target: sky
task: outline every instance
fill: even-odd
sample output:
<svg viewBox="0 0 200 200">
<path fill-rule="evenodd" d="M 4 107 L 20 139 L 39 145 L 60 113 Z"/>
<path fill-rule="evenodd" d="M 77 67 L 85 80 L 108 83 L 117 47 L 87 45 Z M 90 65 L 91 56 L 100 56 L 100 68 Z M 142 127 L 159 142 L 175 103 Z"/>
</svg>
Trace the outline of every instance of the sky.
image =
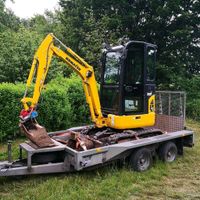
<svg viewBox="0 0 200 200">
<path fill-rule="evenodd" d="M 35 15 L 36 14 L 43 14 L 46 9 L 53 11 L 54 9 L 54 8 L 58 7 L 58 1 L 60 0 L 14 0 L 14 3 L 13 3 L 9 0 L 7 0 L 6 3 L 6 7 L 12 10 L 18 17 L 23 18 L 29 18 Z"/>
</svg>

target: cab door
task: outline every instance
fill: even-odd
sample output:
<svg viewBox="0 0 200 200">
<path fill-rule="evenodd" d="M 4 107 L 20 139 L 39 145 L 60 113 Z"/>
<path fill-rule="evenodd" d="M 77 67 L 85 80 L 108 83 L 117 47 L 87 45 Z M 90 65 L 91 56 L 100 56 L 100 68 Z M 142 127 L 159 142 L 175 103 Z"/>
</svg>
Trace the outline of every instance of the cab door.
<svg viewBox="0 0 200 200">
<path fill-rule="evenodd" d="M 155 90 L 155 49 L 152 47 L 148 47 L 145 43 L 133 42 L 127 46 L 127 53 L 126 57 L 124 61 L 123 74 L 123 100 L 122 102 L 124 110 L 123 109 L 125 115 L 133 115 L 148 114 L 148 99 L 154 94 Z"/>
<path fill-rule="evenodd" d="M 123 90 L 124 94 L 123 96 L 123 100 L 124 114 L 127 115 L 137 114 L 141 114 L 145 112 L 144 102 L 145 98 L 144 93 L 144 48 L 143 44 L 134 44 L 136 45 L 131 45 L 127 50 L 127 54 L 124 63 L 124 73 Z"/>
<path fill-rule="evenodd" d="M 101 103 L 102 111 L 104 115 L 109 114 L 119 114 L 120 106 L 120 80 L 121 60 L 121 51 L 110 51 L 105 54 L 103 66 L 102 80 L 101 84 L 100 95 L 100 99 Z"/>
</svg>

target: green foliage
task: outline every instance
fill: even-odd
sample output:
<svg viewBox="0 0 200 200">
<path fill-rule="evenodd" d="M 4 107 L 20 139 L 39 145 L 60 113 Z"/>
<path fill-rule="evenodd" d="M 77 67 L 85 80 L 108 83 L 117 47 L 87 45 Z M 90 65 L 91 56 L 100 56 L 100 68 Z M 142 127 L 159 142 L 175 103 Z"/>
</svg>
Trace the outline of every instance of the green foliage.
<svg viewBox="0 0 200 200">
<path fill-rule="evenodd" d="M 195 76 L 189 79 L 183 79 L 179 78 L 177 83 L 176 83 L 182 90 L 186 91 L 187 97 L 187 104 L 186 111 L 187 117 L 197 120 L 200 120 L 200 92 L 199 87 L 200 89 L 200 76 Z"/>
<path fill-rule="evenodd" d="M 34 51 L 38 46 L 39 42 L 50 32 L 52 32 L 87 61 L 94 66 L 96 75 L 99 75 L 100 62 L 102 43 L 107 42 L 113 44 L 119 44 L 118 40 L 125 36 L 135 40 L 142 40 L 158 44 L 157 84 L 159 88 L 168 89 L 175 85 L 180 76 L 187 79 L 195 74 L 199 74 L 200 62 L 199 53 L 200 49 L 198 45 L 199 41 L 199 27 L 200 19 L 199 10 L 200 2 L 195 0 L 186 1 L 174 0 L 166 0 L 162 1 L 154 0 L 129 1 L 125 0 L 107 0 L 103 3 L 97 0 L 90 1 L 80 0 L 59 0 L 62 9 L 54 12 L 47 11 L 44 15 L 37 15 L 28 20 L 22 19 L 20 20 L 9 11 L 5 9 L 5 0 L 1 0 L 0 5 L 0 24 L 3 24 L 0 30 L 5 33 L 0 40 L 2 52 L 0 56 L 0 82 L 11 81 L 9 82 L 24 81 L 29 67 L 32 61 Z M 63 63 L 54 60 L 47 81 L 51 80 L 59 75 L 69 76 L 70 72 L 64 67 Z M 8 30 L 13 30 L 12 34 L 7 33 Z M 30 32 L 32 41 L 27 35 Z M 9 70 L 5 74 L 5 68 Z M 26 48 L 24 44 L 29 44 Z M 23 78 L 19 75 L 23 73 Z"/>
<path fill-rule="evenodd" d="M 9 30 L 4 32 L 0 33 L 0 46 L 1 50 L 0 59 L 0 82 L 13 82 L 11 83 L 20 82 L 25 82 L 28 76 L 32 62 L 34 54 L 40 43 L 44 39 L 42 35 L 37 33 L 36 31 L 30 31 L 22 27 L 17 33 Z M 57 59 L 53 59 L 50 68 L 47 78 L 47 82 L 52 79 L 60 75 L 68 76 L 72 73 L 66 66 L 63 62 Z"/>
<path fill-rule="evenodd" d="M 164 84 L 165 88 L 169 88 L 171 84 L 175 84 L 178 77 L 186 77 L 192 74 L 198 74 L 200 70 L 200 60 L 199 56 L 200 52 L 200 48 L 197 44 L 199 41 L 199 27 L 200 19 L 199 10 L 200 2 L 195 0 L 185 1 L 175 0 L 162 0 L 164 1 L 152 0 L 147 1 L 145 0 L 136 1 L 118 0 L 107 0 L 103 2 L 96 0 L 89 1 L 81 0 L 60 0 L 60 4 L 63 10 L 62 9 L 61 21 L 65 27 L 63 34 L 65 37 L 65 41 L 69 43 L 73 49 L 77 50 L 80 54 L 85 56 L 96 67 L 99 63 L 101 45 L 103 41 L 118 44 L 118 39 L 127 36 L 131 39 L 136 40 L 140 40 L 150 42 L 158 45 L 158 60 L 157 81 L 158 85 Z M 74 30 L 71 32 L 65 31 L 66 30 Z"/>
<path fill-rule="evenodd" d="M 74 74 L 72 74 L 70 78 L 67 79 L 62 77 L 59 77 L 51 81 L 50 84 L 51 85 L 59 86 L 60 87 L 65 88 L 66 92 L 66 96 L 67 96 L 71 106 L 72 118 L 72 122 L 71 126 L 80 125 L 82 125 L 86 123 L 86 122 L 89 123 L 89 109 L 87 105 L 86 104 L 85 95 L 83 89 L 82 83 L 79 77 L 78 77 Z"/>
<path fill-rule="evenodd" d="M 20 21 L 18 17 L 14 15 L 14 13 L 10 10 L 5 8 L 5 1 L 7 0 L 0 0 L 0 32 L 2 32 L 9 29 L 17 31 L 18 30 L 20 25 Z"/>
<path fill-rule="evenodd" d="M 69 77 L 72 73 L 73 72 L 72 69 L 69 68 L 66 64 L 66 63 L 56 57 L 53 57 L 51 62 L 50 66 L 45 82 L 47 83 L 52 80 L 55 79 L 57 79 L 57 77 Z"/>
<path fill-rule="evenodd" d="M 0 103 L 1 101 L 0 108 L 0 140 L 1 140 L 6 137 L 11 136 L 15 136 L 18 132 L 18 116 L 21 108 L 20 101 L 20 100 L 23 96 L 23 92 L 25 88 L 24 85 L 20 84 L 16 85 L 9 83 L 2 83 L 4 84 L 0 84 Z"/>
<path fill-rule="evenodd" d="M 23 19 L 22 22 L 25 28 L 32 32 L 36 32 L 40 34 L 44 37 L 48 34 L 50 33 L 54 33 L 58 38 L 62 39 L 62 37 L 61 30 L 64 28 L 59 19 L 59 17 L 60 13 L 57 11 L 53 12 L 49 11 L 46 11 L 44 15 L 40 15 L 38 14 L 33 17 L 29 19 Z"/>
<path fill-rule="evenodd" d="M 200 120 L 200 99 L 194 99 L 187 102 L 187 111 L 186 109 L 187 113 L 187 116 L 192 119 L 196 120 Z"/>
<path fill-rule="evenodd" d="M 27 30 L 23 28 L 22 28 L 16 33 L 10 30 L 0 33 L 0 47 L 1 51 L 0 56 L 0 82 L 10 82 L 14 83 L 20 81 L 25 81 L 27 78 L 31 64 L 32 64 L 32 59 L 35 51 L 41 41 L 41 39 L 40 35 L 35 32 L 30 32 Z"/>
<path fill-rule="evenodd" d="M 87 106 L 85 100 L 85 98 L 80 80 L 77 77 L 73 76 L 69 79 L 59 78 L 53 81 L 47 85 L 45 90 L 43 91 L 37 111 L 39 112 L 38 122 L 42 125 L 46 127 L 48 131 L 62 130 L 71 127 L 72 125 L 76 126 L 85 124 L 89 122 L 89 114 Z M 2 83 L 4 84 L 0 84 L 0 125 L 0 140 L 8 138 L 8 136 L 12 137 L 19 134 L 18 123 L 19 118 L 18 118 L 20 111 L 22 108 L 20 100 L 23 96 L 25 86 L 22 84 Z"/>
<path fill-rule="evenodd" d="M 37 15 L 29 19 L 20 19 L 16 17 L 13 13 L 5 8 L 5 1 L 1 0 L 0 3 L 0 46 L 1 50 L 0 59 L 0 83 L 5 82 L 10 82 L 14 83 L 19 82 L 25 82 L 27 78 L 34 54 L 40 43 L 48 33 L 53 32 L 58 37 L 62 38 L 61 34 L 62 25 L 58 19 L 58 12 L 53 13 L 46 10 L 44 17 L 43 15 Z M 46 82 L 60 75 L 67 77 L 71 74 L 71 71 L 67 69 L 65 64 L 61 60 L 53 59 Z"/>
<path fill-rule="evenodd" d="M 39 114 L 38 121 L 48 129 L 46 130 L 60 130 L 65 129 L 70 126 L 71 122 L 71 117 L 72 115 L 70 101 L 69 103 L 68 98 L 65 89 L 61 87 L 59 87 L 55 85 L 48 85 L 45 91 L 43 92 L 41 102 L 39 105 L 38 110 Z"/>
</svg>

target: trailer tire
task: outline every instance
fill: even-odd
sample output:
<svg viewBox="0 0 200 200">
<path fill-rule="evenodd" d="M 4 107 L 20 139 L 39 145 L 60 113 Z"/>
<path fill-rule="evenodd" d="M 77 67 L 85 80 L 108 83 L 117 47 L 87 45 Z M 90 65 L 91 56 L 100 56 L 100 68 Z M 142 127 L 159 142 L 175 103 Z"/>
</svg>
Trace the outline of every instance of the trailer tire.
<svg viewBox="0 0 200 200">
<path fill-rule="evenodd" d="M 130 160 L 130 164 L 131 168 L 135 171 L 142 172 L 148 170 L 152 165 L 153 160 L 152 159 L 151 151 L 149 149 L 145 148 L 141 148 L 137 150 L 131 155 Z"/>
<path fill-rule="evenodd" d="M 173 142 L 168 142 L 166 143 L 161 145 L 159 149 L 159 158 L 164 162 L 169 162 L 169 163 L 174 161 L 175 160 L 177 156 L 177 152 L 178 152 L 176 144 Z"/>
</svg>

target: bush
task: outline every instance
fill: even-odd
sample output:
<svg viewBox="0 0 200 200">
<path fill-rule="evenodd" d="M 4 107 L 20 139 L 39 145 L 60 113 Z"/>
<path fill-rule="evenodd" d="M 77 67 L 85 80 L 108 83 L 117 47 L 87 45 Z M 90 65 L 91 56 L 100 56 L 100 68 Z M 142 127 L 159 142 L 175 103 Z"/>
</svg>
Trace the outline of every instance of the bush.
<svg viewBox="0 0 200 200">
<path fill-rule="evenodd" d="M 25 89 L 24 85 L 20 84 L 16 85 L 9 83 L 2 83 L 4 84 L 0 84 L 0 129 L 0 138 L 1 140 L 7 136 L 12 136 L 17 134 L 18 132 L 18 126 L 19 120 L 18 116 L 21 109 L 21 105 L 20 100 L 23 96 L 24 89 Z"/>
<path fill-rule="evenodd" d="M 91 122 L 89 120 L 89 107 L 90 106 L 86 105 L 86 100 L 85 95 L 83 89 L 82 83 L 80 79 L 80 78 L 73 74 L 72 75 L 71 77 L 67 79 L 62 77 L 60 77 L 51 81 L 50 84 L 51 85 L 55 84 L 56 86 L 60 85 L 58 86 L 65 88 L 67 96 L 71 106 L 71 110 L 73 114 L 72 117 L 72 122 L 71 126 L 83 125 L 83 124 Z"/>
<path fill-rule="evenodd" d="M 51 81 L 42 92 L 37 111 L 39 112 L 38 122 L 42 125 L 46 127 L 48 131 L 52 131 L 66 129 L 70 127 L 82 125 L 86 124 L 91 123 L 89 119 L 89 109 L 86 103 L 81 81 L 78 77 L 73 74 L 70 78 L 66 79 L 67 78 L 59 77 Z M 23 96 L 25 88 L 25 85 L 20 83 L 18 84 L 6 83 L 2 83 L 0 86 L 0 137 L 1 141 L 19 134 L 19 130 L 18 126 L 19 120 L 18 116 L 22 107 L 20 101 Z M 192 85 L 186 89 L 188 94 L 187 103 L 187 117 L 192 118 L 196 120 L 200 120 L 200 99 L 194 97 L 199 97 L 199 93 L 194 94 Z M 196 86 L 196 80 L 194 85 Z M 185 84 L 186 86 L 190 84 Z"/>
<path fill-rule="evenodd" d="M 40 100 L 40 103 L 37 110 L 39 114 L 38 121 L 41 125 L 45 126 L 48 131 L 59 130 L 68 128 L 72 122 L 72 117 L 71 106 L 67 96 L 66 91 L 64 88 L 54 85 L 48 85 L 45 91 L 43 92 L 42 97 Z"/>
<path fill-rule="evenodd" d="M 191 118 L 195 120 L 200 120 L 200 99 L 194 99 L 187 102 L 187 107 L 186 111 L 187 117 Z"/>
<path fill-rule="evenodd" d="M 18 81 L 25 81 L 29 72 L 35 50 L 37 49 L 38 45 L 42 39 L 42 36 L 35 32 L 31 32 L 21 27 L 17 33 L 10 30 L 0 33 L 0 47 L 1 51 L 0 58 L 0 82 L 10 82 L 14 83 Z"/>
<path fill-rule="evenodd" d="M 200 85 L 200 76 L 195 75 L 187 79 L 180 78 L 176 79 L 178 80 L 176 84 L 177 84 L 178 91 L 179 90 L 186 91 L 187 96 L 186 105 L 186 116 L 195 120 L 200 120 L 200 89 L 199 91 Z"/>
<path fill-rule="evenodd" d="M 41 125 L 45 126 L 48 131 L 62 130 L 76 125 L 76 126 L 85 124 L 89 122 L 89 114 L 88 107 L 86 104 L 81 82 L 77 77 L 73 76 L 68 79 L 63 78 L 59 78 L 49 83 L 43 91 L 41 96 L 37 110 L 39 114 L 38 121 Z M 25 89 L 25 85 L 19 84 L 4 83 L 0 85 L 0 140 L 6 139 L 10 136 L 11 137 L 15 136 L 19 134 L 19 130 L 18 126 L 19 120 L 19 113 L 22 108 L 20 101 L 23 95 Z"/>
</svg>

